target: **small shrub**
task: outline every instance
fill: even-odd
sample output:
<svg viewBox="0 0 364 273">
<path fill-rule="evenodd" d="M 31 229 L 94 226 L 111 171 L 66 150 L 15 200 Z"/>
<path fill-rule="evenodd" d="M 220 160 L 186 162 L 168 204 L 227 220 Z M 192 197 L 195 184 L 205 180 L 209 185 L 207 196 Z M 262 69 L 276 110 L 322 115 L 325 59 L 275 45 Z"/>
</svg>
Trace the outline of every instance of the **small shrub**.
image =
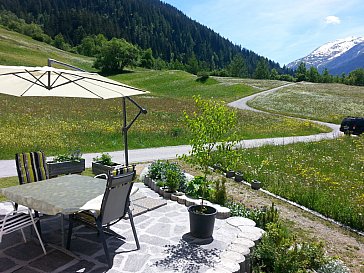
<svg viewBox="0 0 364 273">
<path fill-rule="evenodd" d="M 158 161 L 153 162 L 149 167 L 149 174 L 150 178 L 154 179 L 155 180 L 161 180 L 162 174 L 165 167 L 166 162 L 158 160 Z"/>
<path fill-rule="evenodd" d="M 344 265 L 342 261 L 338 260 L 332 260 L 322 266 L 317 270 L 317 273 L 350 273 L 350 270 Z"/>
<path fill-rule="evenodd" d="M 209 78 L 209 73 L 204 71 L 200 72 L 198 72 L 196 81 L 198 82 L 205 83 Z"/>
<path fill-rule="evenodd" d="M 179 165 L 175 163 L 171 163 L 167 161 L 162 161 L 158 160 L 158 161 L 152 163 L 149 168 L 149 176 L 153 179 L 157 181 L 163 181 L 165 186 L 171 191 L 175 191 L 178 190 L 183 191 L 185 190 L 185 186 L 186 180 L 185 176 Z"/>
<path fill-rule="evenodd" d="M 290 235 L 286 227 L 282 225 L 279 221 L 278 223 L 271 223 L 267 224 L 266 232 L 263 236 L 261 241 L 257 246 L 253 252 L 253 265 L 257 273 L 258 272 L 272 272 L 276 273 L 287 272 L 307 272 L 307 270 L 315 270 L 327 263 L 328 260 L 324 254 L 325 252 L 322 243 L 310 242 L 310 243 L 298 241 L 295 237 Z"/>
<path fill-rule="evenodd" d="M 233 201 L 228 201 L 226 204 L 226 205 L 230 210 L 231 216 L 236 216 L 248 218 L 250 219 L 249 214 L 250 214 L 250 210 L 243 205 L 242 203 Z"/>
<path fill-rule="evenodd" d="M 238 216 L 248 218 L 256 222 L 256 226 L 263 229 L 266 229 L 266 226 L 271 223 L 277 223 L 279 220 L 279 213 L 274 204 L 273 202 L 269 208 L 265 207 L 253 209 L 246 208 L 242 203 L 231 201 L 225 203 L 230 210 L 231 216 Z"/>
<path fill-rule="evenodd" d="M 221 180 L 219 179 L 215 181 L 214 195 L 213 202 L 218 204 L 221 205 L 225 205 L 227 199 L 227 195 L 225 183 L 226 183 L 226 179 L 224 176 Z"/>
<path fill-rule="evenodd" d="M 208 181 L 205 177 L 201 176 L 195 176 L 192 180 L 186 183 L 186 187 L 185 191 L 186 195 L 187 195 L 194 198 L 199 198 L 203 197 L 204 199 L 208 199 L 211 195 L 211 186 L 210 188 L 211 181 Z M 209 185 L 204 189 L 206 184 Z"/>
<path fill-rule="evenodd" d="M 108 166 L 112 166 L 113 165 L 112 158 L 108 153 L 102 153 L 100 157 L 98 156 L 92 159 L 94 160 L 92 161 L 99 162 L 104 165 Z"/>
<path fill-rule="evenodd" d="M 165 172 L 165 185 L 168 189 L 169 191 L 174 192 L 179 188 L 181 175 L 179 174 L 181 173 L 176 170 L 170 169 L 167 169 Z"/>
<path fill-rule="evenodd" d="M 82 154 L 80 150 L 78 148 L 77 150 L 71 151 L 68 153 L 64 154 L 60 154 L 54 157 L 53 161 L 56 162 L 74 161 L 75 161 L 79 162 L 82 158 Z"/>
</svg>

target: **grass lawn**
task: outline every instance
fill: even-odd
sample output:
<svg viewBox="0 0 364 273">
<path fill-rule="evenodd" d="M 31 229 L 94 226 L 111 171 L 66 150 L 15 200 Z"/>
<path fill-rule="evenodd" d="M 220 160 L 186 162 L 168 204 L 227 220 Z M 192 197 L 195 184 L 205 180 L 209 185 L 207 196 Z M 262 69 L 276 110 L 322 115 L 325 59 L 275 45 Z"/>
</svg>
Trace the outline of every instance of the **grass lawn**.
<svg viewBox="0 0 364 273">
<path fill-rule="evenodd" d="M 15 153 L 36 150 L 43 150 L 48 156 L 80 148 L 83 153 L 92 152 L 123 150 L 121 133 L 122 109 L 120 100 L 107 100 L 41 97 L 43 98 L 21 98 L 4 95 L 0 95 L 2 106 L 0 110 L 0 123 L 2 127 L 0 134 L 0 159 L 12 159 Z M 149 96 L 134 98 L 149 111 L 147 115 L 142 115 L 129 131 L 129 144 L 131 149 L 140 148 L 187 144 L 188 136 L 183 119 L 183 111 L 192 111 L 194 106 L 192 98 L 168 97 L 159 96 L 157 91 L 155 97 L 153 90 Z M 307 135 L 327 131 L 327 129 L 311 123 L 292 119 L 245 111 L 238 111 L 239 121 L 236 129 L 240 139 L 297 135 Z M 137 112 L 130 104 L 127 110 L 129 119 Z"/>
<path fill-rule="evenodd" d="M 274 93 L 259 96 L 248 103 L 253 107 L 290 116 L 295 116 L 335 123 L 339 124 L 345 116 L 364 116 L 364 87 L 356 86 L 351 86 L 340 84 L 326 84 L 298 83 L 298 84 L 284 88 Z"/>
<path fill-rule="evenodd" d="M 247 180 L 257 179 L 263 183 L 263 188 L 319 212 L 351 227 L 364 231 L 364 137 L 344 137 L 339 139 L 308 143 L 299 143 L 283 146 L 264 146 L 259 148 L 247 149 L 239 151 L 236 169 L 243 172 Z"/>
<path fill-rule="evenodd" d="M 0 110 L 0 122 L 2 129 L 0 133 L 0 159 L 12 159 L 15 153 L 36 150 L 42 150 L 48 155 L 54 155 L 79 148 L 83 153 L 122 150 L 121 124 L 122 116 L 121 100 L 105 100 L 87 99 L 34 97 L 22 98 L 0 95 L 2 106 Z M 141 69 L 136 70 L 110 77 L 116 80 L 150 91 L 150 95 L 135 97 L 135 100 L 148 110 L 148 115 L 142 115 L 129 131 L 129 144 L 131 149 L 140 148 L 187 144 L 188 136 L 183 120 L 183 111 L 193 111 L 193 103 L 192 96 L 198 94 L 205 98 L 212 98 L 229 102 L 257 92 L 284 84 L 286 82 L 264 80 L 240 79 L 210 77 L 207 81 L 203 83 L 196 81 L 197 76 L 181 71 L 160 71 Z M 92 58 L 68 53 L 32 39 L 23 35 L 0 28 L 0 64 L 7 65 L 18 65 L 41 66 L 46 65 L 49 57 L 92 71 Z M 241 139 L 268 137 L 312 134 L 327 131 L 327 128 L 323 128 L 313 124 L 282 117 L 273 117 L 267 114 L 260 114 L 242 111 L 238 113 L 239 117 L 239 123 L 236 129 Z M 129 120 L 136 114 L 136 109 L 129 105 L 127 109 Z"/>
</svg>

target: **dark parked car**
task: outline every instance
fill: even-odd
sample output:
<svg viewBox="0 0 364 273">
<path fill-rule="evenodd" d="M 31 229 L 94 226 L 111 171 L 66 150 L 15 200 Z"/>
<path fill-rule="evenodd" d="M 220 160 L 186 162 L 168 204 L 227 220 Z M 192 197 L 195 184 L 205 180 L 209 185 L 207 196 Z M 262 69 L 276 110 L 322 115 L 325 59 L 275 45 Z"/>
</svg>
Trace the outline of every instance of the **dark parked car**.
<svg viewBox="0 0 364 273">
<path fill-rule="evenodd" d="M 359 135 L 363 133 L 364 131 L 364 118 L 360 117 L 347 117 L 343 119 L 343 120 L 340 127 L 340 131 L 344 132 L 346 134 L 351 135 L 349 134 Z"/>
</svg>

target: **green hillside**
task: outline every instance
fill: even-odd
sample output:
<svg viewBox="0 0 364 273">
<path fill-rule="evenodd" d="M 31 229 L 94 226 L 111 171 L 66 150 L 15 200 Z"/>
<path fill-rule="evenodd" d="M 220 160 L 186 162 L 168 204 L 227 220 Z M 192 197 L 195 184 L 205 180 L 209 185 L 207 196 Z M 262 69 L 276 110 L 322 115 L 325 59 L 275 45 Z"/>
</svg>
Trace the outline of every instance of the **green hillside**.
<svg viewBox="0 0 364 273">
<path fill-rule="evenodd" d="M 243 58 L 247 67 L 248 75 L 253 76 L 259 60 L 266 59 L 270 69 L 274 68 L 280 73 L 289 73 L 287 69 L 281 68 L 279 64 L 263 57 L 250 50 L 234 44 L 211 29 L 193 20 L 175 8 L 159 0 L 117 0 L 111 1 L 97 0 L 79 1 L 59 0 L 55 1 L 43 0 L 0 0 L 0 9 L 10 11 L 29 23 L 33 22 L 41 26 L 46 34 L 53 38 L 59 34 L 72 46 L 79 45 L 86 36 L 102 34 L 109 39 L 114 37 L 121 38 L 144 49 L 152 49 L 155 58 L 160 58 L 169 63 L 176 63 L 189 64 L 193 61 L 197 61 L 202 70 L 212 70 L 226 68 L 237 54 Z"/>
<path fill-rule="evenodd" d="M 122 150 L 121 125 L 121 118 L 122 112 L 120 100 L 106 100 L 45 97 L 41 98 L 23 97 L 19 98 L 0 94 L 2 105 L 0 109 L 0 122 L 2 130 L 0 130 L 0 159 L 11 159 L 17 152 L 43 149 L 47 155 L 53 155 L 80 147 L 83 153 L 88 152 Z M 231 101 L 252 94 L 270 86 L 275 86 L 281 82 L 276 81 L 246 82 L 249 84 L 261 87 L 257 88 L 244 84 L 242 80 L 210 78 L 205 82 L 196 81 L 197 77 L 188 73 L 180 71 L 160 71 L 141 69 L 135 69 L 123 74 L 113 76 L 112 78 L 150 91 L 149 95 L 134 98 L 148 110 L 148 114 L 141 116 L 131 129 L 129 141 L 130 149 L 184 144 L 188 144 L 188 135 L 183 120 L 183 111 L 194 111 L 192 96 L 198 94 L 205 98 L 221 99 L 225 101 Z M 46 65 L 49 57 L 89 70 L 92 70 L 92 59 L 62 51 L 24 36 L 0 28 L 0 65 L 16 65 L 39 66 Z M 239 123 L 237 129 L 240 139 L 312 134 L 327 130 L 311 123 L 299 121 L 292 119 L 247 111 L 238 111 Z M 129 118 L 136 111 L 132 105 L 128 105 Z"/>
<path fill-rule="evenodd" d="M 68 63 L 91 72 L 93 62 L 92 58 L 87 57 L 63 51 L 44 43 L 36 41 L 29 37 L 15 32 L 9 31 L 1 27 L 0 28 L 0 64 L 5 65 L 37 66 L 46 66 L 48 58 L 55 59 L 62 62 Z"/>
</svg>

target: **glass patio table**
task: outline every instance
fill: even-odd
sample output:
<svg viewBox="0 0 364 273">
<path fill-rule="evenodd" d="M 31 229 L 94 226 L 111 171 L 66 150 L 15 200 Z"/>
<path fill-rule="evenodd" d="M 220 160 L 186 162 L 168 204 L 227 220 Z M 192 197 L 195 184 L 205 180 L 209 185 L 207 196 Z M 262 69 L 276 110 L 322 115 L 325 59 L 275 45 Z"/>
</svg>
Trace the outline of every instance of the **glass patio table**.
<svg viewBox="0 0 364 273">
<path fill-rule="evenodd" d="M 89 201 L 98 197 L 104 193 L 106 185 L 106 180 L 86 176 L 76 175 L 67 175 L 36 182 L 19 185 L 0 189 L 0 193 L 2 194 L 10 200 L 39 212 L 49 215 L 62 215 L 61 220 L 62 242 L 62 246 L 64 246 L 64 233 L 63 216 L 77 212 Z"/>
</svg>

